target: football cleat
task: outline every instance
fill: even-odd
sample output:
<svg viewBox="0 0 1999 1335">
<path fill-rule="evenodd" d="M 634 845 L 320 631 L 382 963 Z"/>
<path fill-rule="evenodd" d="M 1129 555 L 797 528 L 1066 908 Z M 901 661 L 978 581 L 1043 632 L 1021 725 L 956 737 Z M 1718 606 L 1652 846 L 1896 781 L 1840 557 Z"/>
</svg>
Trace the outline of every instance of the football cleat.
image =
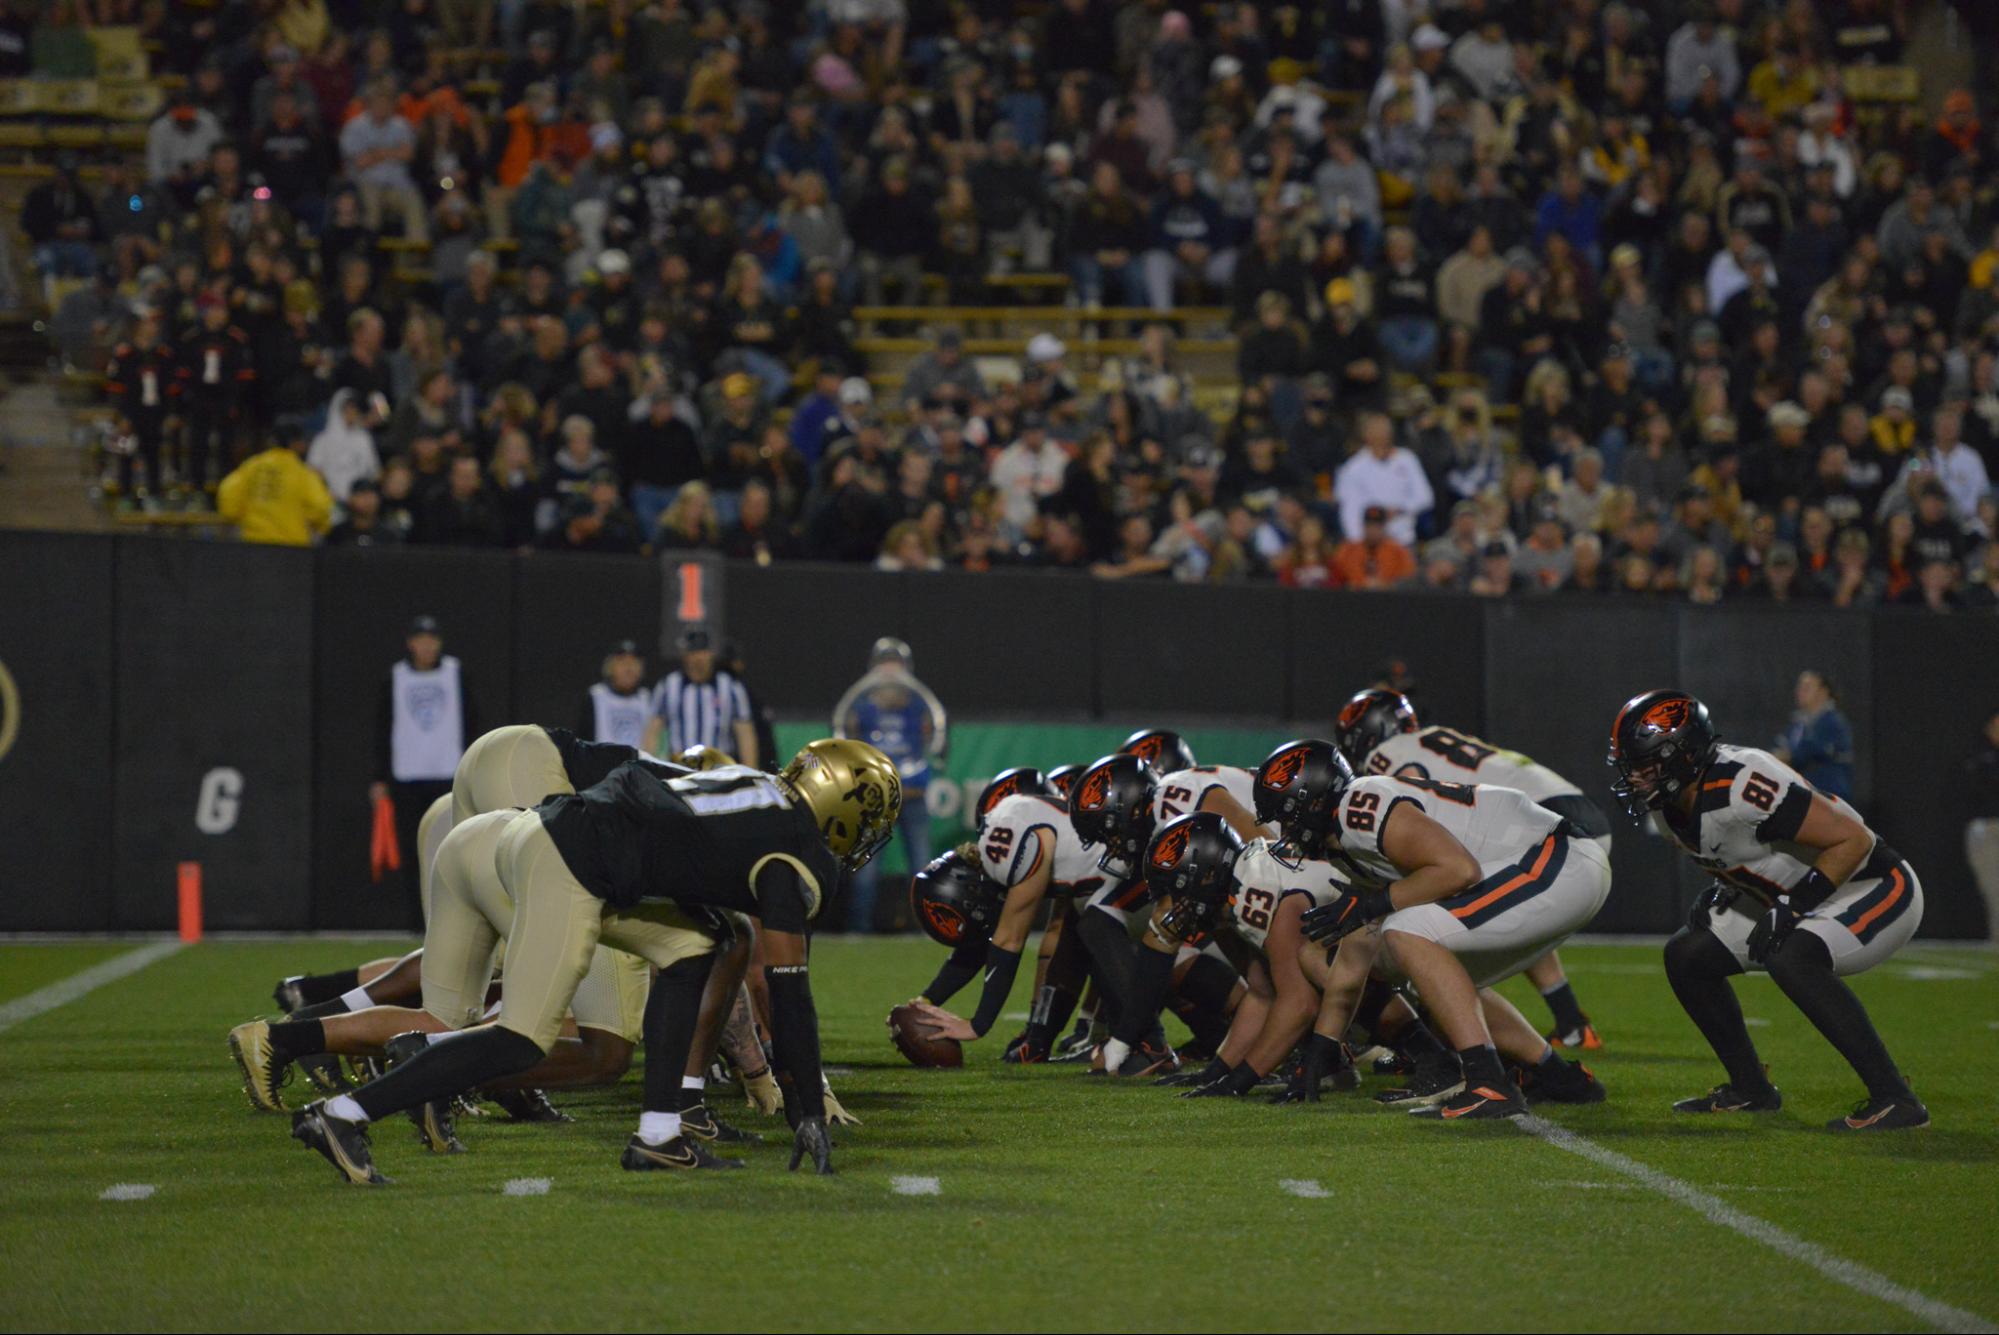
<svg viewBox="0 0 1999 1335">
<path fill-rule="evenodd" d="M 1464 1087 L 1464 1079 L 1460 1064 L 1455 1056 L 1447 1054 L 1443 1059 L 1417 1063 L 1411 1070 L 1404 1085 L 1381 1090 L 1374 1095 L 1376 1101 L 1388 1105 L 1409 1107 L 1430 1105 L 1444 1101 L 1459 1093 Z"/>
<path fill-rule="evenodd" d="M 764 1136 L 737 1128 L 717 1118 L 702 1104 L 698 1104 L 680 1113 L 683 1135 L 698 1141 L 714 1144 L 756 1146 L 764 1143 Z"/>
<path fill-rule="evenodd" d="M 1579 1029 L 1553 1032 L 1545 1035 L 1545 1040 L 1554 1048 L 1583 1051 L 1597 1051 L 1604 1046 L 1598 1033 L 1587 1019 Z"/>
<path fill-rule="evenodd" d="M 302 1071 L 309 1083 L 322 1095 L 330 1096 L 351 1091 L 355 1086 L 348 1078 L 345 1070 L 338 1056 L 323 1053 L 303 1058 L 297 1063 L 297 1068 Z"/>
<path fill-rule="evenodd" d="M 683 1136 L 677 1136 L 657 1146 L 648 1144 L 634 1134 L 628 1141 L 620 1159 L 621 1167 L 629 1171 L 658 1171 L 712 1169 L 739 1169 L 745 1166 L 741 1162 L 720 1158 L 709 1153 L 700 1142 Z"/>
<path fill-rule="evenodd" d="M 1359 1050 L 1354 1057 L 1355 1065 L 1372 1071 L 1376 1075 L 1393 1076 L 1408 1075 L 1414 1068 L 1410 1060 L 1391 1048 L 1383 1045 L 1375 1045 Z"/>
<path fill-rule="evenodd" d="M 1529 1104 L 1545 1102 L 1572 1104 L 1587 1104 L 1603 1102 L 1608 1096 L 1605 1087 L 1583 1063 L 1558 1058 L 1547 1068 L 1518 1068 L 1520 1090 Z"/>
<path fill-rule="evenodd" d="M 1928 1126 L 1931 1118 L 1925 1105 L 1912 1097 L 1888 1099 L 1870 1098 L 1859 1103 L 1851 1113 L 1841 1118 L 1836 1118 L 1827 1123 L 1828 1129 L 1837 1132 L 1860 1132 L 1916 1129 Z"/>
<path fill-rule="evenodd" d="M 1753 1095 L 1740 1092 L 1731 1085 L 1724 1084 L 1715 1087 L 1704 1094 L 1675 1102 L 1672 1106 L 1675 1112 L 1694 1114 L 1750 1112 L 1757 1113 L 1778 1111 L 1782 1106 L 1781 1092 L 1771 1085 L 1767 1092 Z"/>
<path fill-rule="evenodd" d="M 1180 1058 L 1170 1046 L 1145 1041 L 1131 1051 L 1115 1072 L 1116 1076 L 1137 1078 L 1178 1071 L 1182 1064 Z"/>
<path fill-rule="evenodd" d="M 293 1114 L 292 1137 L 320 1154 L 331 1163 L 344 1180 L 357 1185 L 381 1185 L 391 1182 L 373 1166 L 369 1138 L 364 1125 L 336 1117 L 327 1112 L 323 1101 L 316 1101 Z"/>
<path fill-rule="evenodd" d="M 511 1122 L 553 1124 L 573 1122 L 574 1118 L 554 1106 L 542 1089 L 515 1089 L 496 1091 L 486 1091 L 484 1096 L 503 1110 Z"/>
<path fill-rule="evenodd" d="M 432 1153 L 442 1154 L 461 1153 L 466 1149 L 455 1135 L 454 1109 L 455 1097 L 430 1100 L 407 1109 L 406 1114 L 416 1128 L 420 1142 Z M 384 1046 L 385 1062 L 391 1069 L 408 1060 L 427 1046 L 427 1035 L 413 1031 L 395 1036 Z"/>
<path fill-rule="evenodd" d="M 255 1020 L 236 1026 L 228 1035 L 229 1049 L 243 1077 L 243 1088 L 253 1107 L 261 1111 L 285 1111 L 280 1090 L 292 1080 L 291 1064 L 278 1057 L 270 1041 L 270 1024 L 262 1020 Z"/>
<path fill-rule="evenodd" d="M 1502 1082 L 1502 1087 L 1485 1084 L 1467 1085 L 1450 1098 L 1410 1109 L 1410 1116 L 1448 1121 L 1471 1120 L 1512 1119 L 1528 1115 L 1527 1104 L 1510 1082 Z"/>
<path fill-rule="evenodd" d="M 281 979 L 275 986 L 272 994 L 275 1002 L 284 1013 L 288 1015 L 308 1004 L 305 999 L 301 986 L 304 975 L 294 975 Z"/>
<path fill-rule="evenodd" d="M 1073 1032 L 1055 1045 L 1049 1057 L 1050 1062 L 1068 1062 L 1092 1057 L 1094 1045 L 1089 1025 L 1079 1024 Z"/>
</svg>

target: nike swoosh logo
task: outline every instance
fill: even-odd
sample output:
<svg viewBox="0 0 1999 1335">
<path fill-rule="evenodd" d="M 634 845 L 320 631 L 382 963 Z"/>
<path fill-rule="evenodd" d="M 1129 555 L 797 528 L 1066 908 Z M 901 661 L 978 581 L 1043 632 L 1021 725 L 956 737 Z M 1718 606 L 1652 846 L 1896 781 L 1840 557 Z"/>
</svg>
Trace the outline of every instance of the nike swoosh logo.
<svg viewBox="0 0 1999 1335">
<path fill-rule="evenodd" d="M 1894 1110 L 1895 1105 L 1890 1104 L 1869 1118 L 1859 1119 L 1850 1116 L 1845 1119 L 1847 1126 L 1851 1129 L 1867 1129 L 1884 1118 Z"/>
<path fill-rule="evenodd" d="M 1446 1119 L 1454 1119 L 1468 1114 L 1475 1111 L 1492 1100 L 1486 1099 L 1480 1099 L 1478 1103 L 1456 1109 L 1448 1108 L 1442 1109 L 1441 1116 Z"/>
<path fill-rule="evenodd" d="M 643 1157 L 664 1165 L 676 1167 L 691 1167 L 695 1162 L 695 1157 L 691 1151 L 682 1156 L 664 1154 L 640 1141 L 632 1147 Z"/>
</svg>

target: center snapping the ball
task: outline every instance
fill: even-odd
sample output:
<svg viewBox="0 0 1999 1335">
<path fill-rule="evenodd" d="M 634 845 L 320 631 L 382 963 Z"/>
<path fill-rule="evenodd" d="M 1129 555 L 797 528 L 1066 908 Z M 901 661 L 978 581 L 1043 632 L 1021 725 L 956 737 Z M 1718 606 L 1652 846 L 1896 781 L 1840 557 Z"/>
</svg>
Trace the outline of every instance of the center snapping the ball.
<svg viewBox="0 0 1999 1335">
<path fill-rule="evenodd" d="M 888 1021 L 891 1038 L 902 1055 L 915 1066 L 927 1068 L 960 1068 L 963 1064 L 963 1044 L 955 1038 L 933 1038 L 927 1036 L 921 1010 L 912 1003 L 896 1006 L 889 1014 Z"/>
</svg>

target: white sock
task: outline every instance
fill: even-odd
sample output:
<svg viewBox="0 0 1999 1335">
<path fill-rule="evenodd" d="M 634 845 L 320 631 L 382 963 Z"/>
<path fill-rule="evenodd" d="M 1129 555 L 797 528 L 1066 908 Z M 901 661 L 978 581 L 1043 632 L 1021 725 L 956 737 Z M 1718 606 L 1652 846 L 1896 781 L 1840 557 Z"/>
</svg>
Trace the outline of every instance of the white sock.
<svg viewBox="0 0 1999 1335">
<path fill-rule="evenodd" d="M 682 1076 L 681 1086 L 682 1090 L 691 1090 L 699 1093 L 705 1090 L 705 1077 L 699 1076 Z"/>
<path fill-rule="evenodd" d="M 681 1118 L 678 1112 L 642 1112 L 638 1133 L 639 1138 L 643 1143 L 654 1146 L 661 1145 L 679 1136 L 681 1129 Z"/>
<path fill-rule="evenodd" d="M 325 1110 L 331 1116 L 354 1123 L 367 1124 L 371 1119 L 354 1098 L 342 1093 L 326 1101 Z"/>
<path fill-rule="evenodd" d="M 1130 1047 L 1120 1040 L 1110 1039 L 1103 1046 L 1103 1068 L 1106 1072 L 1115 1073 L 1130 1053 Z"/>
<path fill-rule="evenodd" d="M 365 987 L 356 987 L 341 995 L 338 999 L 348 1012 L 356 1012 L 371 1008 L 376 1004 L 370 997 Z"/>
</svg>

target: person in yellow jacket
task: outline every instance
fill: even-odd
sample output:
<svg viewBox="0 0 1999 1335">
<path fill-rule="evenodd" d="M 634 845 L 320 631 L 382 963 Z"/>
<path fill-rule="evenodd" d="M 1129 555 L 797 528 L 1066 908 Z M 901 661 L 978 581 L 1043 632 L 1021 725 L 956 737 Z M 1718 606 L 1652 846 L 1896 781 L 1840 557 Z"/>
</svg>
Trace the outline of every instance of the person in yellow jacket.
<svg viewBox="0 0 1999 1335">
<path fill-rule="evenodd" d="M 304 547 L 330 526 L 332 498 L 322 478 L 301 459 L 307 441 L 302 431 L 288 430 L 280 443 L 246 460 L 223 480 L 216 503 L 221 516 L 236 523 L 242 541 Z"/>
</svg>

